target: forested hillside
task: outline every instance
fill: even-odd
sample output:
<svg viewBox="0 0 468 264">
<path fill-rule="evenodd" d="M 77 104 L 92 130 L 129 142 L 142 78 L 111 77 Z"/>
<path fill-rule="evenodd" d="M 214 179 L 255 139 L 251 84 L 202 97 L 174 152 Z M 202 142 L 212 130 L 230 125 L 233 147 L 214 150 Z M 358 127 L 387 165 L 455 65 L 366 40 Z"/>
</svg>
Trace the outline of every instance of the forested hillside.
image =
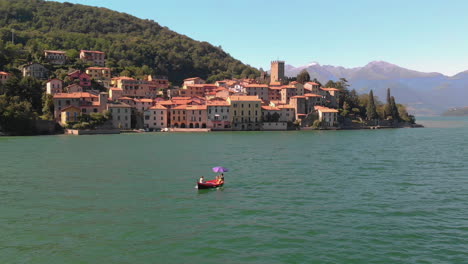
<svg viewBox="0 0 468 264">
<path fill-rule="evenodd" d="M 40 61 L 44 50 L 65 50 L 73 63 L 77 58 L 81 49 L 105 51 L 107 55 L 107 66 L 113 68 L 115 75 L 123 71 L 128 74 L 135 75 L 139 73 L 161 75 L 168 75 L 170 81 L 177 85 L 185 78 L 197 76 L 213 81 L 226 78 L 253 77 L 259 74 L 257 69 L 245 65 L 233 58 L 221 49 L 206 42 L 200 42 L 172 31 L 151 20 L 145 20 L 107 9 L 67 3 L 48 2 L 40 0 L 0 0 L 0 70 L 11 70 L 26 62 L 33 61 Z M 14 45 L 11 43 L 14 34 Z"/>
</svg>

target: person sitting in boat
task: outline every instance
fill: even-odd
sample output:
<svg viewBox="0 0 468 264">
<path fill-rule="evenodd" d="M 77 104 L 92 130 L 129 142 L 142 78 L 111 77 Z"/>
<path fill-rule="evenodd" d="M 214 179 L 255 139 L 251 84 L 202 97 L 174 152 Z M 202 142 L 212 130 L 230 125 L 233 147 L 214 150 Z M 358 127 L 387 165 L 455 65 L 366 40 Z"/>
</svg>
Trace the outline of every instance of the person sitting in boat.
<svg viewBox="0 0 468 264">
<path fill-rule="evenodd" d="M 223 182 L 224 182 L 224 175 L 222 174 L 216 177 L 216 183 L 219 184 Z"/>
<path fill-rule="evenodd" d="M 199 183 L 205 183 L 205 181 L 204 176 L 201 176 L 199 180 Z"/>
<path fill-rule="evenodd" d="M 224 181 L 224 174 L 222 173 L 221 172 L 220 179 L 223 183 Z"/>
</svg>

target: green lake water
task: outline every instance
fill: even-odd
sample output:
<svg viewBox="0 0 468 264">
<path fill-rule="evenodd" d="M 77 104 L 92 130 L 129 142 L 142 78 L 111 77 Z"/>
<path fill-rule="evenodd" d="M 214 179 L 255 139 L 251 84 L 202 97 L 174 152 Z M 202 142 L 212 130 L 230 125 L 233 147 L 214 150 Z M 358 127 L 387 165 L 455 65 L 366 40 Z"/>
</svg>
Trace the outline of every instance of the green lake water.
<svg viewBox="0 0 468 264">
<path fill-rule="evenodd" d="M 427 118 L 418 120 L 427 128 L 347 131 L 238 132 L 200 133 L 159 133 L 82 136 L 0 137 L 0 263 L 302 263 L 468 263 L 468 118 Z M 215 174 L 210 171 L 213 166 L 229 167 L 225 187 L 215 190 L 198 190 L 194 188 L 198 176 L 212 178 Z"/>
</svg>

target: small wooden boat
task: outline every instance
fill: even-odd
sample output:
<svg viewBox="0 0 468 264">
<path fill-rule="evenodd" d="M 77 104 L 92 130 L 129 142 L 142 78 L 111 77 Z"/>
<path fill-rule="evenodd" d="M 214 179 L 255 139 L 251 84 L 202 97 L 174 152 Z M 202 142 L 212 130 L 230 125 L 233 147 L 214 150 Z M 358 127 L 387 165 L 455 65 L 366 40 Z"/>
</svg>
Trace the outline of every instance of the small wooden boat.
<svg viewBox="0 0 468 264">
<path fill-rule="evenodd" d="M 218 183 L 216 181 L 218 180 L 211 180 L 203 183 L 197 182 L 198 189 L 204 189 L 215 188 L 223 186 L 224 182 L 225 181 L 222 181 Z"/>
</svg>

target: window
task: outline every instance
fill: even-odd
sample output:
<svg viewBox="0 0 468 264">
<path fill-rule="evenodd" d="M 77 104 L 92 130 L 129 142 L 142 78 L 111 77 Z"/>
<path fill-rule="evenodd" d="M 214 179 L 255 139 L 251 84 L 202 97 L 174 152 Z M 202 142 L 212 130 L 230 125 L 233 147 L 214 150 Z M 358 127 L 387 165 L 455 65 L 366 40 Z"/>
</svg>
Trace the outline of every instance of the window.
<svg viewBox="0 0 468 264">
<path fill-rule="evenodd" d="M 120 116 L 117 116 L 117 120 L 120 120 Z"/>
<path fill-rule="evenodd" d="M 163 119 L 162 115 L 160 119 L 163 120 Z"/>
</svg>

